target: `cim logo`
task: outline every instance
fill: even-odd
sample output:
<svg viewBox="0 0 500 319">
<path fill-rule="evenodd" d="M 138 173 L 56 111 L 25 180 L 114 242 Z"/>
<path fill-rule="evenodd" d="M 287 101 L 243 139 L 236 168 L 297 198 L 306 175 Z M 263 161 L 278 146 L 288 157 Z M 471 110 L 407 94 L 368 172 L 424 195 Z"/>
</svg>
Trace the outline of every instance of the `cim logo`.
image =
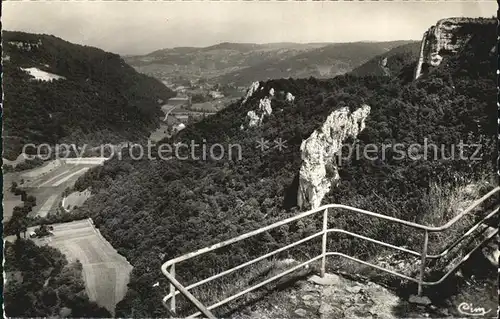
<svg viewBox="0 0 500 319">
<path fill-rule="evenodd" d="M 463 302 L 457 308 L 460 313 L 465 315 L 472 316 L 483 316 L 491 311 L 491 309 L 486 310 L 484 307 L 476 307 L 471 303 Z"/>
</svg>

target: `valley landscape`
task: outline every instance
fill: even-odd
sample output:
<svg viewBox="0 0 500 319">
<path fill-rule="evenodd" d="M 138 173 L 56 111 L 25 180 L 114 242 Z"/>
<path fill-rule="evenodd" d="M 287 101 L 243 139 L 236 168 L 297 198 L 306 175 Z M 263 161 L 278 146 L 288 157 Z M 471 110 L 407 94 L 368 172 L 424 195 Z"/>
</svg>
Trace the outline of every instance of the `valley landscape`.
<svg viewBox="0 0 500 319">
<path fill-rule="evenodd" d="M 391 40 L 358 38 L 355 25 L 345 22 L 344 29 L 326 28 L 325 21 L 348 21 L 336 12 L 323 21 L 323 7 L 317 7 L 318 22 L 311 17 L 307 41 L 294 41 L 286 18 L 274 21 L 280 40 L 257 31 L 262 27 L 243 9 L 239 9 L 261 41 L 253 44 L 233 20 L 210 21 L 207 4 L 188 4 L 207 9 L 207 26 L 184 37 L 153 37 L 162 28 L 148 21 L 139 41 L 157 48 L 146 53 L 118 54 L 97 48 L 100 40 L 90 36 L 73 42 L 59 34 L 48 34 L 41 21 L 33 31 L 26 23 L 11 20 L 17 9 L 47 5 L 26 3 L 7 6 L 2 42 L 4 103 L 3 141 L 4 285 L 6 317 L 92 317 L 163 318 L 186 317 L 196 312 L 210 318 L 350 318 L 459 317 L 470 314 L 470 305 L 492 315 L 497 313 L 498 211 L 496 71 L 498 58 L 495 17 L 486 3 L 482 15 L 459 17 L 460 4 L 448 3 L 415 23 L 414 32 L 392 29 Z M 410 7 L 428 5 L 410 3 L 390 9 L 395 24 L 416 13 Z M 120 16 L 98 3 L 95 24 L 107 25 L 97 12 L 105 13 L 120 26 L 128 11 Z M 84 4 L 60 4 L 82 19 Z M 140 4 L 152 21 L 160 21 L 152 6 Z M 238 41 L 215 30 L 233 28 Z M 385 17 L 378 4 L 373 2 L 373 16 Z M 132 31 L 129 38 L 108 44 L 122 45 L 135 38 Z M 61 23 L 58 13 L 50 13 L 54 24 Z M 339 32 L 350 35 L 351 41 L 338 36 Z M 170 47 L 164 44 L 176 40 L 181 44 Z M 209 35 L 215 44 L 204 46 Z M 390 32 L 373 23 L 380 33 Z"/>
</svg>

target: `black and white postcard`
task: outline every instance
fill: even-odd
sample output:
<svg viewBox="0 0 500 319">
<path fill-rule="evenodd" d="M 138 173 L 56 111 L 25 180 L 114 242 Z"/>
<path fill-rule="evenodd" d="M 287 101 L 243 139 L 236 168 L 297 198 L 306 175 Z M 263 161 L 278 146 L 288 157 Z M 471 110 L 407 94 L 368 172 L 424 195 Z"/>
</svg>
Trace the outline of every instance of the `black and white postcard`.
<svg viewBox="0 0 500 319">
<path fill-rule="evenodd" d="M 499 210 L 497 72 L 497 2 L 488 0 L 388 1 L 166 1 L 8 0 L 2 2 L 2 123 L 3 233 L 3 309 L 5 318 L 228 318 L 239 319 L 464 318 L 498 318 Z"/>
</svg>

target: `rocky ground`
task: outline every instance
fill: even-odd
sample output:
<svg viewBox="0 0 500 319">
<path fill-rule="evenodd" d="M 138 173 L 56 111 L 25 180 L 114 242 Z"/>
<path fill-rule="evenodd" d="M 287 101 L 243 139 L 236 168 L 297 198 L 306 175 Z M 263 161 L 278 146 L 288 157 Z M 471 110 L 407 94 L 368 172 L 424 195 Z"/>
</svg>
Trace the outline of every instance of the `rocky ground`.
<svg viewBox="0 0 500 319">
<path fill-rule="evenodd" d="M 324 278 L 314 275 L 306 280 L 298 282 L 294 287 L 276 293 L 262 302 L 249 307 L 231 318 L 237 319 L 266 318 L 350 318 L 397 318 L 392 310 L 401 302 L 400 298 L 386 288 L 371 282 L 363 283 L 352 280 L 333 274 L 326 274 Z"/>
<path fill-rule="evenodd" d="M 266 297 L 240 310 L 230 317 L 234 319 L 270 319 L 281 318 L 285 319 L 300 318 L 322 319 L 359 318 L 451 318 L 468 317 L 458 310 L 463 303 L 473 304 L 472 307 L 478 307 L 485 306 L 486 313 L 482 318 L 496 318 L 496 307 L 490 302 L 484 300 L 493 298 L 491 294 L 494 290 L 492 283 L 480 280 L 469 279 L 459 292 L 437 303 L 433 301 L 426 305 L 415 304 L 408 302 L 408 298 L 400 296 L 395 292 L 381 285 L 359 278 L 334 274 L 326 274 L 324 278 L 314 275 L 304 280 L 299 281 L 283 290 L 276 290 Z M 484 304 L 477 304 L 480 300 Z"/>
</svg>

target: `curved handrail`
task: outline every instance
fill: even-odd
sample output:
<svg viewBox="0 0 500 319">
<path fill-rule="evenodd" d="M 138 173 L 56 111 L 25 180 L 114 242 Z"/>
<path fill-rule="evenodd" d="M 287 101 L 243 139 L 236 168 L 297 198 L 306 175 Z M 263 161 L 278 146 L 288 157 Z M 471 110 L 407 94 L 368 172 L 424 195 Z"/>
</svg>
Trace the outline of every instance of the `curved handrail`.
<svg viewBox="0 0 500 319">
<path fill-rule="evenodd" d="M 483 225 L 483 223 L 494 215 L 499 212 L 500 208 L 500 207 L 498 207 L 495 209 L 485 217 L 469 229 L 466 233 L 456 240 L 442 251 L 441 253 L 434 255 L 427 255 L 426 258 L 431 259 L 437 259 L 442 257 L 446 255 L 449 251 L 455 247 L 464 239 L 475 231 L 479 226 Z"/>
<path fill-rule="evenodd" d="M 267 226 L 221 242 L 201 249 L 169 260 L 164 263 L 161 268 L 164 273 L 167 267 L 172 265 L 214 250 L 240 241 L 254 236 L 297 220 L 314 214 L 329 208 L 338 208 L 356 212 L 394 222 L 415 228 L 432 232 L 437 232 L 445 230 L 450 227 L 460 219 L 474 209 L 492 195 L 500 191 L 500 187 L 497 187 L 492 190 L 476 201 L 465 210 L 443 225 L 438 227 L 432 226 L 427 226 L 393 217 L 341 204 L 328 204 L 312 210 L 307 211 L 285 219 Z"/>
<path fill-rule="evenodd" d="M 475 202 L 462 212 L 443 225 L 438 227 L 429 227 L 427 230 L 431 232 L 437 232 L 445 230 L 449 228 L 459 220 L 463 217 L 468 214 L 487 199 L 496 193 L 500 191 L 500 187 L 497 186 L 492 190 L 479 199 L 475 201 Z"/>
<path fill-rule="evenodd" d="M 207 307 L 205 309 L 209 311 L 221 306 L 247 293 L 257 289 L 288 274 L 293 272 L 323 257 L 322 255 L 319 255 L 291 268 L 286 271 L 269 278 L 264 281 L 234 295 Z M 325 256 L 336 256 L 345 258 L 362 264 L 400 277 L 415 283 L 419 283 L 418 279 L 381 267 L 348 255 L 338 252 L 326 252 Z M 422 281 L 420 284 L 431 286 L 437 285 L 441 283 L 461 265 L 478 249 L 486 242 L 498 234 L 498 229 L 487 237 L 478 245 L 473 249 L 459 262 L 438 280 L 436 281 Z M 200 311 L 186 318 L 194 318 L 203 313 Z M 187 286 L 185 289 L 189 289 Z"/>
<path fill-rule="evenodd" d="M 183 285 L 178 282 L 174 277 L 167 273 L 166 276 L 169 280 L 171 283 L 173 285 L 185 296 L 200 310 L 200 314 L 202 313 L 209 319 L 216 319 L 216 318 L 207 308 L 202 305 L 200 301 L 195 298 L 187 289 L 183 287 Z"/>
<path fill-rule="evenodd" d="M 204 284 L 243 268 L 261 260 L 265 259 L 276 254 L 313 239 L 320 236 L 324 233 L 320 231 L 293 243 L 282 247 L 269 253 L 258 257 L 232 268 L 211 276 L 185 287 L 185 289 L 190 290 Z M 422 254 L 406 248 L 393 245 L 345 230 L 337 228 L 330 228 L 325 231 L 329 233 L 340 233 L 364 240 L 407 253 L 416 257 L 421 257 Z M 498 207 L 477 223 L 462 236 L 447 247 L 440 253 L 435 255 L 427 255 L 426 258 L 431 259 L 437 259 L 444 256 L 453 248 L 480 226 L 484 221 L 490 218 L 500 210 L 500 207 Z M 172 297 L 172 293 L 168 293 L 163 299 L 164 304 Z M 180 292 L 176 290 L 175 295 L 178 295 Z"/>
<path fill-rule="evenodd" d="M 274 255 L 298 245 L 323 235 L 323 230 L 316 233 L 293 243 L 256 258 L 255 258 L 237 266 L 206 278 L 202 280 L 192 284 L 185 287 L 186 290 L 190 290 L 204 284 L 226 275 Z M 364 236 L 341 229 L 331 228 L 333 229 L 327 229 L 327 233 L 341 233 L 365 240 L 408 253 L 415 256 L 419 257 L 422 255 L 415 251 L 393 245 L 383 242 Z M 163 299 L 164 305 L 173 295 L 177 295 L 181 292 L 175 290 L 175 293 L 170 293 L 166 295 Z M 164 273 L 165 275 L 169 274 L 167 270 L 166 269 Z"/>
<path fill-rule="evenodd" d="M 433 285 L 437 285 L 441 283 L 450 275 L 457 269 L 478 249 L 484 244 L 495 236 L 499 233 L 498 228 L 497 230 L 493 232 L 489 235 L 479 244 L 466 255 L 464 256 L 460 262 L 459 262 L 444 275 L 442 276 L 440 280 L 432 282 L 428 282 L 424 281 L 421 283 L 424 285 L 432 286 Z"/>
<path fill-rule="evenodd" d="M 398 276 L 405 279 L 418 283 L 420 295 L 422 285 L 436 285 L 442 282 L 454 271 L 479 247 L 498 233 L 498 230 L 489 236 L 468 254 L 454 267 L 438 281 L 432 282 L 423 281 L 423 276 L 426 259 L 435 259 L 443 256 L 481 225 L 499 211 L 499 206 L 446 248 L 439 255 L 427 255 L 427 248 L 428 233 L 433 232 L 438 232 L 448 229 L 463 217 L 471 212 L 484 201 L 500 191 L 500 187 L 496 187 L 476 201 L 466 209 L 443 225 L 437 227 L 423 225 L 345 205 L 337 204 L 328 204 L 312 210 L 301 213 L 261 228 L 198 250 L 172 259 L 162 264 L 161 271 L 171 283 L 171 292 L 163 298 L 162 303 L 167 307 L 166 303 L 170 298 L 172 303 L 171 308 L 175 310 L 175 296 L 180 293 L 186 296 L 200 311 L 195 316 L 203 313 L 208 317 L 212 318 L 211 310 L 261 286 L 309 263 L 322 258 L 322 275 L 324 271 L 325 257 L 334 255 L 344 257 Z M 324 211 L 323 220 L 323 229 L 317 233 L 259 257 L 185 287 L 176 280 L 174 268 L 175 264 L 220 248 L 235 243 L 319 212 Z M 194 288 L 283 251 L 322 235 L 323 235 L 323 253 L 316 257 L 291 269 L 273 277 L 213 305 L 209 307 L 205 307 L 193 296 L 189 293 L 190 289 Z M 359 213 L 404 225 L 425 231 L 424 248 L 422 253 L 390 244 L 338 228 L 327 229 L 328 208 L 338 208 Z M 332 232 L 341 233 L 404 252 L 422 258 L 420 278 L 416 279 L 373 264 L 369 263 L 339 252 L 326 252 L 326 235 Z M 170 267 L 172 274 L 168 273 Z M 174 285 L 177 290 L 173 290 Z"/>
</svg>

